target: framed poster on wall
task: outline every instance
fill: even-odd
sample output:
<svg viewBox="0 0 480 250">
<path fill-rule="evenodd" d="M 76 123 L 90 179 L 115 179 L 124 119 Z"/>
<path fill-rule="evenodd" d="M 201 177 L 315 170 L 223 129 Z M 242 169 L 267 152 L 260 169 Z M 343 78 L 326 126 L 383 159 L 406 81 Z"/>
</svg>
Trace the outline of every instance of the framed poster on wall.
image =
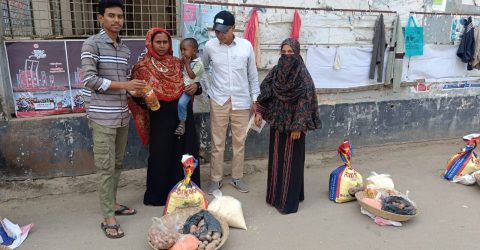
<svg viewBox="0 0 480 250">
<path fill-rule="evenodd" d="M 5 46 L 9 65 L 9 71 L 16 110 L 17 117 L 24 117 L 50 115 L 55 114 L 68 113 L 72 112 L 71 99 L 67 60 L 63 41 L 29 41 L 27 42 L 5 42 Z"/>
<path fill-rule="evenodd" d="M 69 113 L 73 112 L 78 113 L 85 112 L 85 104 L 82 93 L 84 74 L 81 65 L 81 50 L 84 40 L 57 40 L 55 41 L 18 41 L 6 42 L 4 44 L 7 54 L 9 68 L 10 80 L 12 87 L 15 105 L 16 117 L 25 117 L 40 116 Z M 145 56 L 146 52 L 144 39 L 123 39 L 124 43 L 129 47 L 131 54 L 130 60 L 128 62 L 131 70 L 135 64 Z M 179 39 L 174 38 L 172 39 L 174 55 L 178 57 L 179 53 Z"/>
</svg>

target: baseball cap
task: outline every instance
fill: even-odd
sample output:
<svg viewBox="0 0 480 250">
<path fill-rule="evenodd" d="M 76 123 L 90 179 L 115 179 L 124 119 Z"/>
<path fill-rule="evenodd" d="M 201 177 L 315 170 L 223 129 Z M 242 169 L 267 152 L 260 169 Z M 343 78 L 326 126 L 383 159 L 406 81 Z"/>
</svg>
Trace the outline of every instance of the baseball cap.
<svg viewBox="0 0 480 250">
<path fill-rule="evenodd" d="M 235 18 L 231 12 L 223 10 L 216 14 L 214 18 L 214 24 L 213 29 L 217 31 L 224 32 L 228 31 L 228 30 L 231 26 L 235 25 Z"/>
</svg>

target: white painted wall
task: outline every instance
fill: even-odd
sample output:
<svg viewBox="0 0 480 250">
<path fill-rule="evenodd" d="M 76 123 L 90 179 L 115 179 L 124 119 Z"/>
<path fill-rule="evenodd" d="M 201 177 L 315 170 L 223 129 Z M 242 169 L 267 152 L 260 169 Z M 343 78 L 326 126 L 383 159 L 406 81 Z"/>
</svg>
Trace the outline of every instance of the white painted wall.
<svg viewBox="0 0 480 250">
<path fill-rule="evenodd" d="M 302 22 L 300 40 L 303 49 L 302 54 L 306 57 L 306 48 L 313 46 L 341 46 L 370 47 L 372 38 L 375 21 L 379 15 L 378 13 L 365 13 L 346 11 L 300 11 Z M 213 0 L 217 3 L 221 2 L 241 4 L 254 4 L 274 6 L 284 6 L 316 8 L 380 10 L 395 10 L 401 16 L 402 26 L 406 25 L 410 11 L 424 11 L 431 12 L 432 0 L 296 0 Z M 282 40 L 289 37 L 294 10 L 288 10 L 265 8 L 263 12 L 259 12 L 261 49 L 262 53 L 262 61 L 259 72 L 261 81 L 269 69 L 275 65 L 279 57 L 279 47 Z M 450 91 L 443 91 L 435 86 L 429 93 L 418 93 L 411 87 L 404 87 L 398 92 L 394 92 L 389 88 L 384 88 L 380 90 L 374 90 L 351 92 L 342 92 L 318 95 L 320 104 L 333 105 L 337 103 L 353 103 L 367 101 L 377 101 L 428 98 L 436 98 L 469 95 L 477 95 L 480 91 L 476 89 L 470 89 Z M 236 28 L 240 31 L 237 35 L 241 36 L 252 8 L 236 6 L 228 9 L 236 14 L 237 23 Z M 480 13 L 477 7 L 462 6 L 462 0 L 448 0 L 446 12 L 462 13 Z M 394 14 L 384 14 L 388 42 L 390 36 Z M 419 25 L 428 25 L 427 18 L 418 14 L 416 18 Z M 208 107 L 206 101 L 202 106 L 199 110 L 203 110 Z M 449 32 L 448 19 L 445 24 L 445 29 Z"/>
<path fill-rule="evenodd" d="M 353 46 L 357 47 L 370 46 L 373 35 L 373 28 L 379 13 L 366 13 L 346 11 L 300 11 L 302 22 L 300 40 L 303 49 L 312 46 Z M 229 0 L 224 2 L 242 4 L 255 4 L 273 6 L 285 6 L 315 8 L 347 9 L 380 10 L 397 10 L 406 23 L 409 12 L 414 10 L 430 10 L 428 7 L 424 9 L 424 0 L 406 0 L 402 1 L 380 0 L 371 1 L 359 0 L 344 0 L 340 1 L 328 0 L 302 0 L 298 1 L 284 0 L 245 0 Z M 261 69 L 270 69 L 277 62 L 279 46 L 283 39 L 288 38 L 290 34 L 294 10 L 289 10 L 266 8 L 259 14 L 262 57 Z M 243 32 L 252 7 L 229 7 L 229 10 L 235 13 L 237 20 L 237 29 Z M 394 14 L 384 14 L 385 23 L 387 31 L 387 41 L 390 37 Z M 301 51 L 304 56 L 305 51 Z"/>
</svg>

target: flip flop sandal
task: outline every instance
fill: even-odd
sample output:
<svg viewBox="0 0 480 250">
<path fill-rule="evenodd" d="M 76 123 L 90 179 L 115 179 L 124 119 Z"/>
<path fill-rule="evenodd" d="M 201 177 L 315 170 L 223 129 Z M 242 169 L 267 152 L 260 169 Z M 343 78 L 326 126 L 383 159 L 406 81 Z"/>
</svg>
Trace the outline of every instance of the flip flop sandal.
<svg viewBox="0 0 480 250">
<path fill-rule="evenodd" d="M 101 222 L 101 225 L 100 225 L 106 237 L 113 239 L 121 238 L 124 236 L 124 232 L 119 233 L 120 225 L 118 224 L 114 224 L 112 225 L 106 224 L 103 222 Z M 107 231 L 108 229 L 112 229 L 116 230 L 117 234 L 118 235 L 113 235 L 108 233 Z"/>
<path fill-rule="evenodd" d="M 115 215 L 118 216 L 128 216 L 136 214 L 138 212 L 134 209 L 130 209 L 129 207 L 122 205 L 120 205 L 121 208 L 117 210 L 115 210 Z M 133 212 L 125 212 L 128 210 L 133 210 Z"/>
</svg>

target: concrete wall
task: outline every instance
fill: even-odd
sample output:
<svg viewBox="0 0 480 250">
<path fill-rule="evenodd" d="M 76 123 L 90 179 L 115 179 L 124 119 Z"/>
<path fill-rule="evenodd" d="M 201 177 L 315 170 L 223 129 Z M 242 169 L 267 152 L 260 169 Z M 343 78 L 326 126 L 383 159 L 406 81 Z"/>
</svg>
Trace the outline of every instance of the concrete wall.
<svg viewBox="0 0 480 250">
<path fill-rule="evenodd" d="M 356 147 L 361 146 L 439 139 L 459 137 L 477 130 L 480 119 L 478 108 L 480 104 L 480 97 L 470 90 L 463 89 L 447 95 L 439 96 L 427 94 L 422 98 L 407 100 L 391 98 L 370 99 L 368 92 L 355 94 L 364 101 L 360 102 L 346 102 L 333 105 L 319 105 L 323 129 L 307 133 L 307 152 L 334 150 L 344 138 L 349 138 Z M 0 122 L 0 179 L 47 178 L 61 176 L 75 176 L 94 172 L 91 135 L 86 118 L 82 115 L 19 119 Z M 146 167 L 148 154 L 147 148 L 142 145 L 131 121 L 128 146 L 125 157 L 125 168 L 129 169 Z M 266 156 L 268 152 L 269 129 L 265 128 L 260 135 L 250 131 L 246 144 L 246 158 L 249 159 Z M 197 113 L 195 117 L 197 130 L 201 138 L 201 155 L 204 160 L 209 158 L 210 143 L 208 113 Z M 227 139 L 226 158 L 232 158 L 231 136 Z M 452 149 L 452 153 L 459 149 Z"/>
<path fill-rule="evenodd" d="M 380 85 L 357 89 L 318 90 L 320 116 L 323 122 L 323 129 L 307 134 L 307 151 L 334 150 L 344 138 L 349 138 L 355 146 L 359 146 L 458 137 L 471 132 L 475 132 L 480 120 L 478 112 L 480 90 L 476 88 L 444 90 L 444 83 L 434 83 L 427 92 L 419 92 L 413 86 L 404 83 L 399 91 L 394 92 L 391 88 Z M 92 148 L 91 135 L 84 115 L 69 115 L 40 118 L 16 119 L 0 122 L 0 179 L 31 178 L 40 178 L 58 176 L 74 176 L 93 172 Z M 378 14 L 368 13 L 310 11 L 301 13 L 302 17 L 301 41 L 304 55 L 308 46 L 370 46 L 373 35 L 373 27 Z M 266 9 L 260 14 L 262 61 L 259 71 L 261 80 L 278 59 L 278 51 L 280 42 L 289 35 L 293 15 L 293 11 Z M 295 1 L 295 6 L 395 10 L 406 20 L 410 11 L 431 11 L 431 1 L 415 0 L 394 1 L 376 0 L 371 1 L 353 0 L 338 1 L 330 0 L 308 1 Z M 208 105 L 205 96 L 196 99 L 195 116 L 203 158 L 208 160 L 210 145 Z M 447 16 L 442 18 L 417 16 L 417 21 L 426 25 L 425 36 L 427 43 L 449 44 L 444 29 L 454 17 Z M 145 168 L 148 151 L 143 147 L 131 125 L 125 163 L 126 168 Z M 265 157 L 268 153 L 268 128 L 260 134 L 251 133 L 247 138 L 246 158 Z M 480 13 L 479 8 L 468 5 L 462 5 L 462 0 L 449 0 L 446 11 L 456 13 L 461 12 Z M 237 27 L 240 32 L 244 29 L 250 8 L 235 7 L 230 9 L 236 13 L 238 22 Z M 292 1 L 282 0 L 247 0 L 246 4 L 292 5 Z M 5 90 L 10 84 L 4 79 L 0 86 L 0 97 L 5 96 Z M 393 15 L 386 14 L 387 36 L 391 34 L 390 27 Z M 227 141 L 226 158 L 231 158 L 230 137 Z M 229 1 L 229 3 L 243 3 L 243 0 Z"/>
</svg>

